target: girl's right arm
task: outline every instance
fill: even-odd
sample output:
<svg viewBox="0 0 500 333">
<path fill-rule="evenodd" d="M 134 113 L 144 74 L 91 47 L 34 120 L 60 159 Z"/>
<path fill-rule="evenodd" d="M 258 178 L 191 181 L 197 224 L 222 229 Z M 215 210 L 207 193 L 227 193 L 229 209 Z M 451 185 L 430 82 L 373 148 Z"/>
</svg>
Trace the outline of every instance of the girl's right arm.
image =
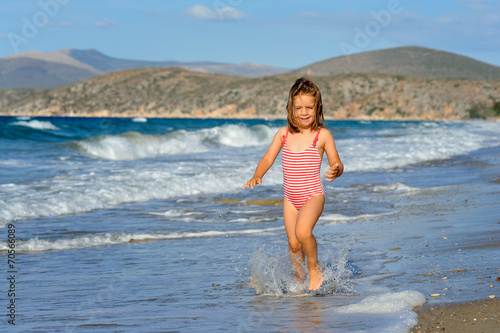
<svg viewBox="0 0 500 333">
<path fill-rule="evenodd" d="M 282 139 L 286 131 L 286 127 L 283 127 L 278 130 L 273 139 L 268 149 L 263 157 L 258 164 L 255 171 L 253 176 L 243 187 L 243 189 L 250 187 L 252 190 L 255 185 L 262 184 L 262 179 L 265 174 L 273 164 L 281 149 Z"/>
</svg>

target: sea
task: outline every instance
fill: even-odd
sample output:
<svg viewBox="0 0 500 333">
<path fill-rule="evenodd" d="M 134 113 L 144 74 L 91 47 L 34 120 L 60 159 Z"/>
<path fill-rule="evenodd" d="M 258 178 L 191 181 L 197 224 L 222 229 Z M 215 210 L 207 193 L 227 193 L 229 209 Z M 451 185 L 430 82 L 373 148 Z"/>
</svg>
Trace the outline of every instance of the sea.
<svg viewBox="0 0 500 333">
<path fill-rule="evenodd" d="M 415 308 L 484 299 L 499 293 L 500 257 L 500 121 L 326 121 L 346 170 L 340 179 L 325 183 L 326 199 L 325 209 L 314 230 L 325 282 L 318 291 L 307 291 L 308 281 L 298 284 L 291 269 L 282 216 L 283 189 L 280 156 L 265 176 L 262 185 L 242 190 L 279 127 L 287 125 L 285 120 L 0 117 L 0 267 L 2 274 L 0 285 L 0 330 L 17 332 L 408 332 L 418 322 Z M 322 174 L 328 163 L 324 156 Z"/>
</svg>

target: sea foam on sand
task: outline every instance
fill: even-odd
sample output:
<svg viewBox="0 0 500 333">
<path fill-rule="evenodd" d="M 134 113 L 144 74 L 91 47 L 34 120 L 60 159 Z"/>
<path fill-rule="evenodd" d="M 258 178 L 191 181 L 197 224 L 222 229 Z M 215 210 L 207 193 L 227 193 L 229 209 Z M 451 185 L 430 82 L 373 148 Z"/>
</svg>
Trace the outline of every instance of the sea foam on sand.
<svg viewBox="0 0 500 333">
<path fill-rule="evenodd" d="M 335 312 L 353 315 L 359 315 L 357 319 L 362 322 L 366 320 L 366 328 L 373 326 L 377 332 L 401 332 L 414 326 L 417 322 L 417 314 L 411 310 L 426 303 L 426 298 L 422 293 L 415 291 L 403 291 L 392 293 L 392 292 L 369 296 L 357 303 L 337 308 Z M 370 332 L 370 328 L 364 331 Z"/>
</svg>

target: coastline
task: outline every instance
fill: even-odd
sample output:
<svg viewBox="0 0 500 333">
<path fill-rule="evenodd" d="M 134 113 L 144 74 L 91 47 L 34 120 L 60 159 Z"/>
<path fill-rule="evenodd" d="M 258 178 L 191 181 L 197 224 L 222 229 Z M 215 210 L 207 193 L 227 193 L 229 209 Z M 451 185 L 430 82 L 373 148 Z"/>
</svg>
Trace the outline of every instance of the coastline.
<svg viewBox="0 0 500 333">
<path fill-rule="evenodd" d="M 280 116 L 272 114 L 268 115 L 250 115 L 246 114 L 220 115 L 215 116 L 207 114 L 202 115 L 196 114 L 167 114 L 163 115 L 155 114 L 128 114 L 120 115 L 107 112 L 98 112 L 87 114 L 28 114 L 0 114 L 0 117 L 17 117 L 50 118 L 113 118 L 130 119 L 139 118 L 162 119 L 237 119 L 248 120 L 252 119 L 265 120 L 286 120 L 286 114 Z M 325 116 L 324 119 L 328 121 L 409 121 L 439 121 L 443 122 L 452 121 L 477 121 L 500 122 L 500 117 L 474 118 L 467 118 L 459 119 L 454 117 L 448 118 L 430 118 L 426 117 L 422 118 L 416 117 L 392 117 L 388 118 L 372 117 L 339 117 Z"/>
<path fill-rule="evenodd" d="M 472 333 L 476 332 L 491 333 L 497 333 L 500 326 L 500 310 L 497 298 L 483 300 L 454 304 L 435 307 L 423 307 L 416 310 L 418 317 L 418 323 L 410 331 L 410 333 L 441 332 L 451 332 Z"/>
</svg>

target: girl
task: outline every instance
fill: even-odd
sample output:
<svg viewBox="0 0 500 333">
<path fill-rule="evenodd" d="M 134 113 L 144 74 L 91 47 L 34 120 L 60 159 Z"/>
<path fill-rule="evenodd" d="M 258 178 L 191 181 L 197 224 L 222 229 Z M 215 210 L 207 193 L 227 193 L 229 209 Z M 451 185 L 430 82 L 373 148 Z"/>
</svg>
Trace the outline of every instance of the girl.
<svg viewBox="0 0 500 333">
<path fill-rule="evenodd" d="M 243 188 L 252 187 L 262 183 L 262 178 L 273 164 L 282 148 L 282 162 L 284 185 L 284 195 L 283 214 L 286 233 L 288 238 L 290 259 L 296 276 L 301 282 L 305 281 L 306 275 L 303 268 L 306 258 L 309 275 L 309 290 L 318 290 L 323 282 L 322 271 L 318 262 L 317 243 L 312 231 L 322 212 L 325 200 L 325 194 L 320 174 L 320 169 L 323 152 L 327 155 L 329 166 L 325 173 L 326 180 L 330 182 L 339 177 L 343 172 L 343 165 L 337 152 L 332 134 L 325 128 L 321 95 L 317 86 L 311 81 L 305 78 L 299 78 L 290 89 L 287 106 L 287 126 L 279 129 L 275 135 L 271 144 L 264 156 L 257 165 L 254 175 Z"/>
</svg>

